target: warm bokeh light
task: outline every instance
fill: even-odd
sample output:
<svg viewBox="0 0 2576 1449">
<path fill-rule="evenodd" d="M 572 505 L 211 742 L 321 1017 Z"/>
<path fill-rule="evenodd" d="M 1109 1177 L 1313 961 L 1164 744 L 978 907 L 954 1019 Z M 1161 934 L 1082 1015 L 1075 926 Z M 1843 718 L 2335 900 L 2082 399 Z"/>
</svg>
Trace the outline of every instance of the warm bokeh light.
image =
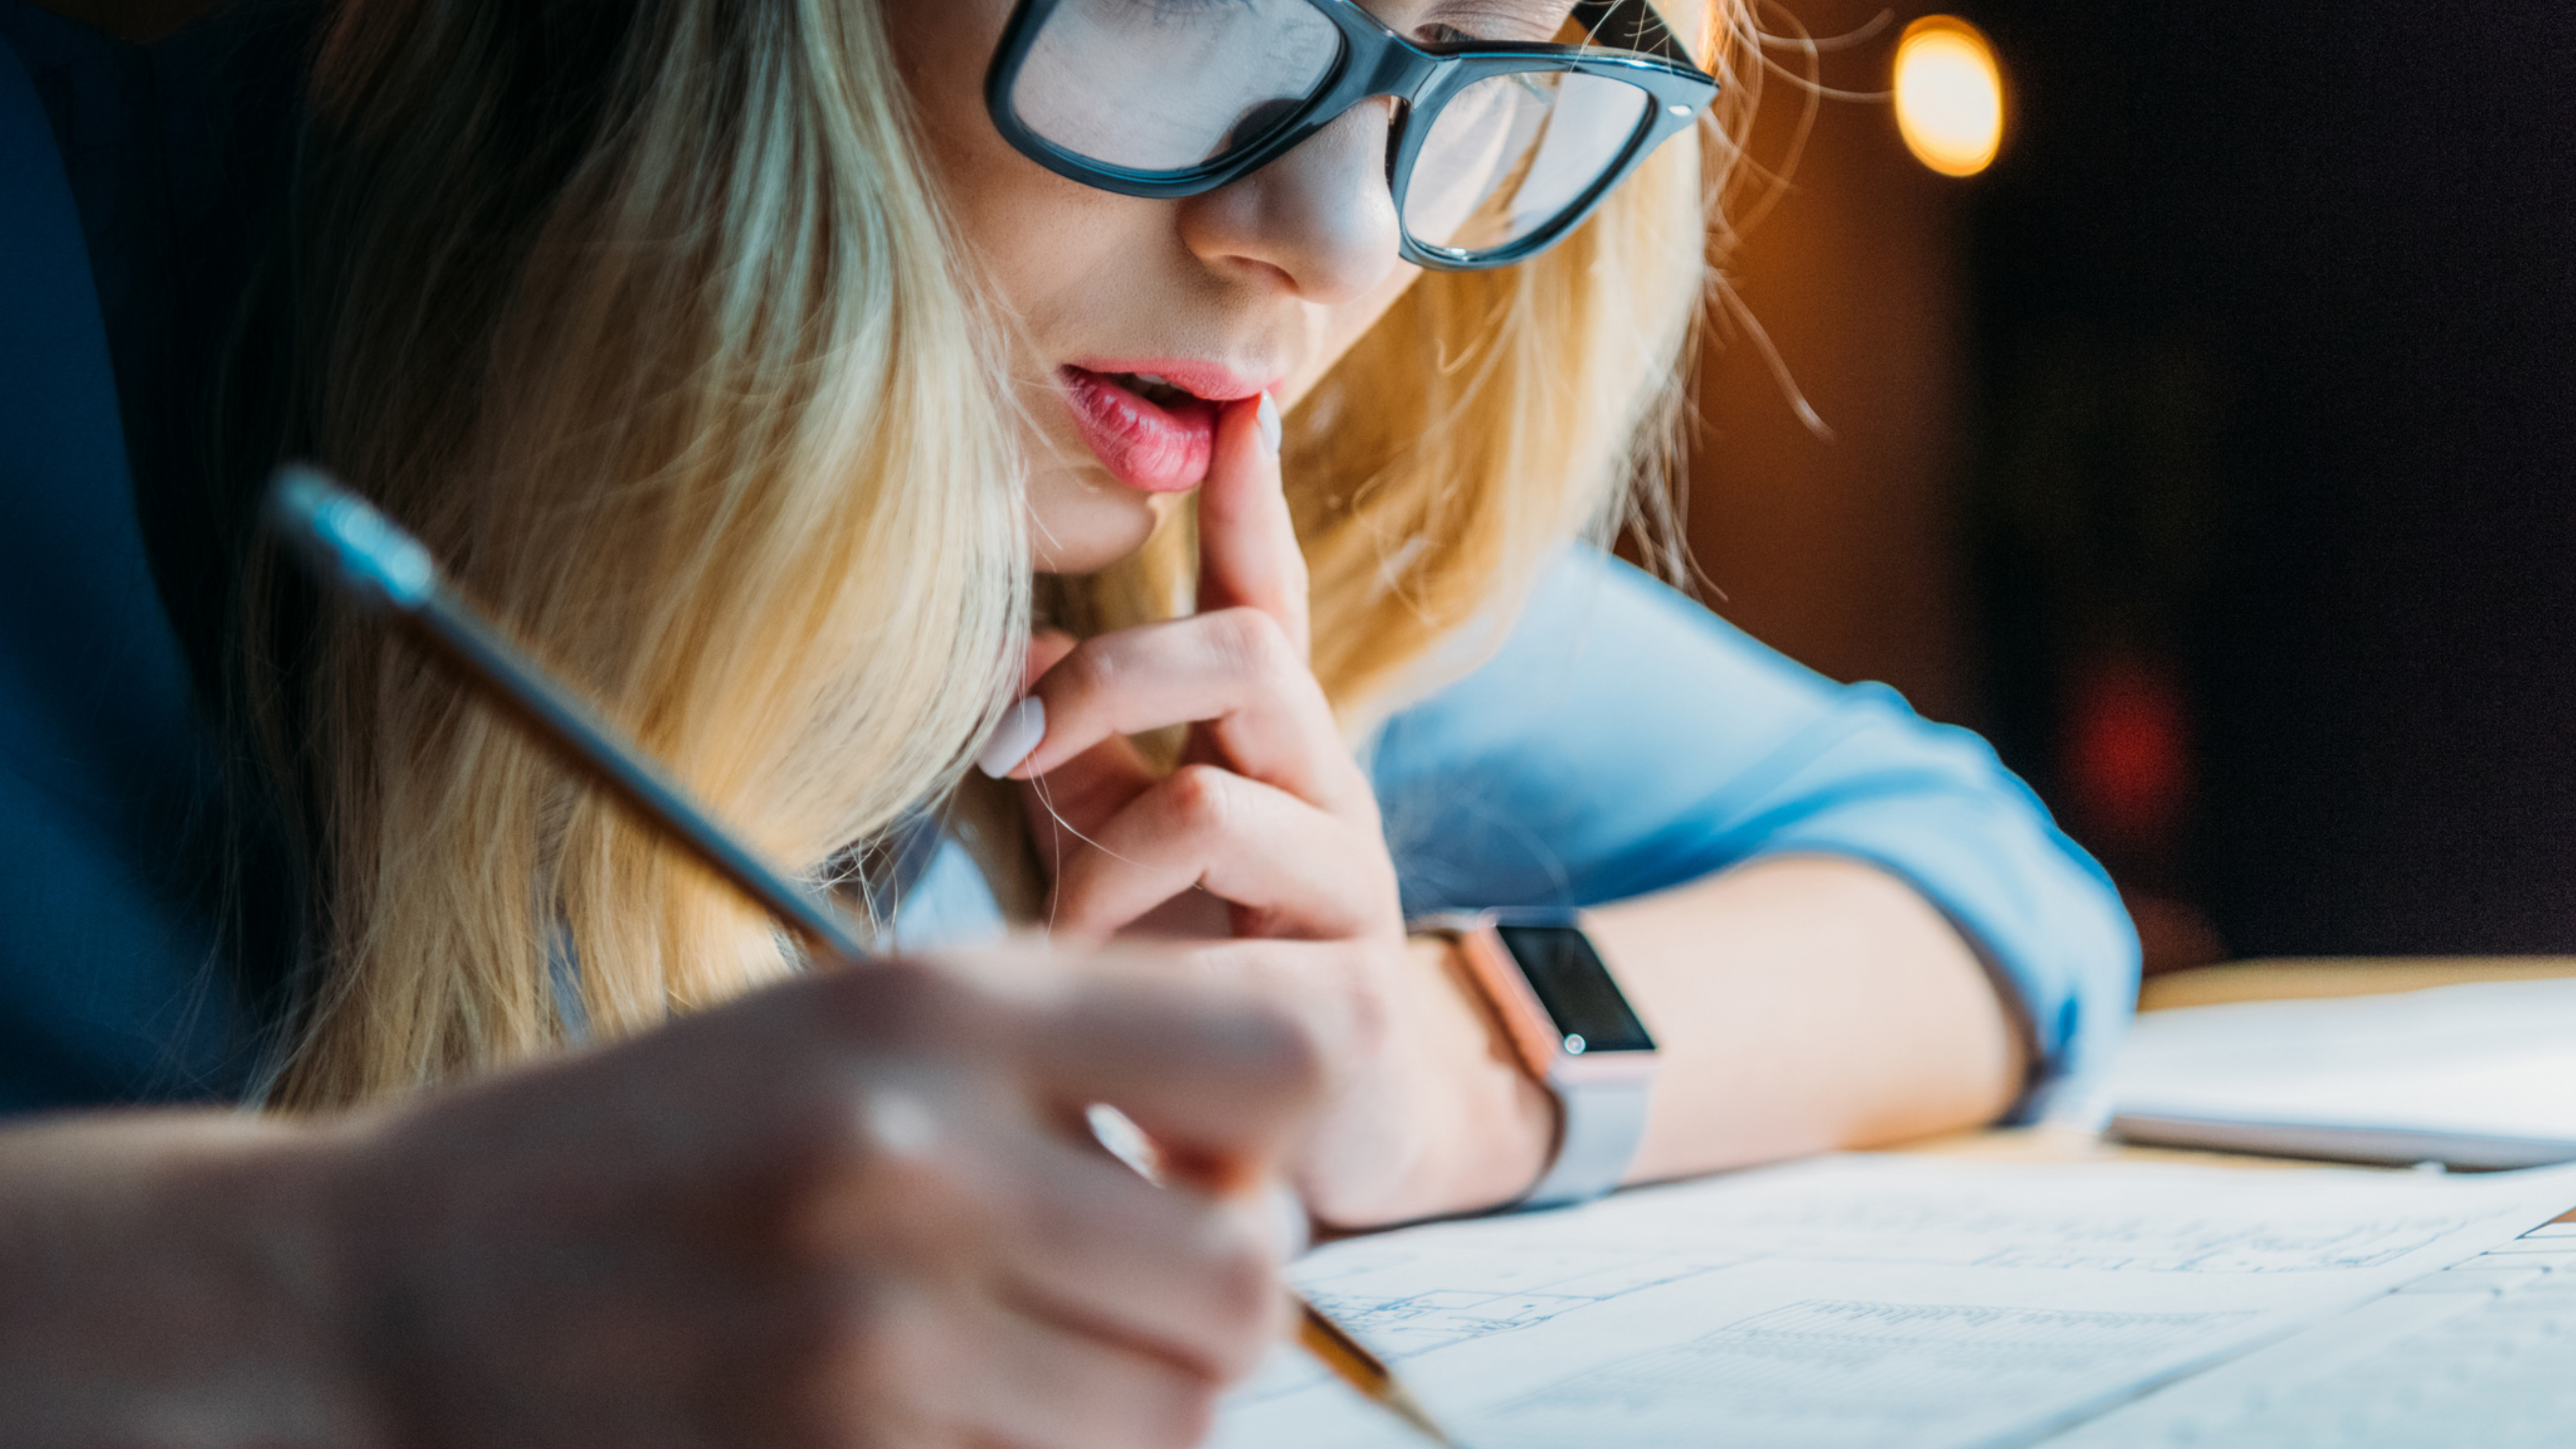
<svg viewBox="0 0 2576 1449">
<path fill-rule="evenodd" d="M 1953 16 L 1928 16 L 1911 23 L 1903 33 L 1897 48 L 1893 85 L 1896 115 L 1905 144 L 1923 165 L 1948 176 L 1968 176 L 1982 171 L 1993 161 L 2001 144 L 2004 105 L 2001 74 L 1992 47 L 1979 29 Z"/>
</svg>

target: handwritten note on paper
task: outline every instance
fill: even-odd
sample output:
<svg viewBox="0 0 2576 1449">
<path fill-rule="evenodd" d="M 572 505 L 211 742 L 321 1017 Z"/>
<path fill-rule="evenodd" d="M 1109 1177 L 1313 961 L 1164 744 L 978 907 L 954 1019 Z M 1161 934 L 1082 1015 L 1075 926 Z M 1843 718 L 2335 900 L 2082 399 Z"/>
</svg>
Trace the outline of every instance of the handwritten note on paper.
<svg viewBox="0 0 2576 1449">
<path fill-rule="evenodd" d="M 1328 1246 L 1297 1266 L 1298 1286 L 1380 1349 L 1471 1449 L 1818 1449 L 2006 1445 L 2030 1442 L 2145 1389 L 2464 1258 L 2576 1205 L 2576 1169 L 2453 1179 L 2348 1171 L 2260 1172 L 2136 1163 L 2041 1168 L 1887 1156 L 1851 1156 L 1621 1196 L 1576 1210 L 1422 1228 Z M 1410 1449 L 1406 1432 L 1293 1356 L 1283 1355 L 1230 1403 L 1214 1442 L 1221 1449 Z"/>
</svg>

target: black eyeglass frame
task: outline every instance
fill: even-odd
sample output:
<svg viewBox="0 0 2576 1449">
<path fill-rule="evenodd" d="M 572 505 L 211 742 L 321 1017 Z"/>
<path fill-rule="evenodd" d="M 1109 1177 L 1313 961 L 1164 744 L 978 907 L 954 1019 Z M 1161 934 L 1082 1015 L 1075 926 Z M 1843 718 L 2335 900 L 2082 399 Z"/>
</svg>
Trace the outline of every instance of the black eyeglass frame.
<svg viewBox="0 0 2576 1449">
<path fill-rule="evenodd" d="M 1719 94 L 1720 81 L 1695 65 L 1646 0 L 1584 0 L 1573 7 L 1572 17 L 1609 51 L 1556 44 L 1476 41 L 1423 45 L 1410 41 L 1351 0 L 1304 0 L 1340 31 L 1340 52 L 1318 87 L 1260 138 L 1197 167 L 1176 171 L 1140 171 L 1099 163 L 1059 147 L 1019 119 L 1009 97 L 1046 21 L 1064 0 L 1020 0 L 1005 28 L 985 80 L 986 104 L 996 127 L 1013 148 L 1055 173 L 1099 189 L 1142 198 L 1181 199 L 1222 188 L 1284 155 L 1360 103 L 1383 95 L 1403 102 L 1390 137 L 1388 181 L 1399 219 L 1401 256 L 1408 262 L 1438 270 L 1479 270 L 1512 265 L 1548 249 L 1578 226 L 1655 148 L 1698 121 Z M 1525 237 L 1489 251 L 1471 251 L 1422 243 L 1400 221 L 1414 165 L 1445 104 L 1469 86 L 1497 75 L 1570 72 L 1628 83 L 1652 98 L 1622 154 L 1592 187 L 1554 219 Z"/>
</svg>

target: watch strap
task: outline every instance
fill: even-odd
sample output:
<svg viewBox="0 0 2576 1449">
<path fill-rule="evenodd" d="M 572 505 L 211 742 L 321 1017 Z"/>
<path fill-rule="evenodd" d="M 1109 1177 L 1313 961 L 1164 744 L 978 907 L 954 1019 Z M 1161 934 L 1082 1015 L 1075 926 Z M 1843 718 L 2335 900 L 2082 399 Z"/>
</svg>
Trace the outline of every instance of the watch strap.
<svg viewBox="0 0 2576 1449">
<path fill-rule="evenodd" d="M 1509 1206 L 1534 1208 L 1567 1205 L 1603 1196 L 1617 1188 L 1642 1141 L 1652 1086 L 1651 1076 L 1572 1080 L 1552 1069 L 1537 1078 L 1558 1105 L 1558 1125 L 1549 1161 L 1536 1183 Z M 1495 911 L 1448 913 L 1416 920 L 1410 929 L 1457 939 L 1492 931 L 1500 923 L 1529 923 L 1579 928 L 1577 913 L 1570 911 Z M 1519 965 L 1496 935 L 1493 947 Z"/>
<path fill-rule="evenodd" d="M 1613 1081 L 1569 1082 L 1551 1080 L 1547 1084 L 1560 1106 L 1560 1124 L 1552 1160 L 1536 1184 L 1518 1202 L 1521 1207 L 1550 1207 L 1590 1200 L 1617 1189 L 1643 1138 L 1652 1083 L 1650 1077 Z"/>
</svg>

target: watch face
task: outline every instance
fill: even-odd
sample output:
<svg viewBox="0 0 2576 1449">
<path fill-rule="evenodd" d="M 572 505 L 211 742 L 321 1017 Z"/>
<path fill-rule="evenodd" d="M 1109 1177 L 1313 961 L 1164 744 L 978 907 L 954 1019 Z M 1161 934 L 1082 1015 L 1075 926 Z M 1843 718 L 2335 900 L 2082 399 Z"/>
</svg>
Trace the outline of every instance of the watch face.
<svg viewBox="0 0 2576 1449">
<path fill-rule="evenodd" d="M 1496 930 L 1573 1053 L 1653 1051 L 1655 1045 L 1582 931 L 1570 926 L 1500 924 Z"/>
</svg>

